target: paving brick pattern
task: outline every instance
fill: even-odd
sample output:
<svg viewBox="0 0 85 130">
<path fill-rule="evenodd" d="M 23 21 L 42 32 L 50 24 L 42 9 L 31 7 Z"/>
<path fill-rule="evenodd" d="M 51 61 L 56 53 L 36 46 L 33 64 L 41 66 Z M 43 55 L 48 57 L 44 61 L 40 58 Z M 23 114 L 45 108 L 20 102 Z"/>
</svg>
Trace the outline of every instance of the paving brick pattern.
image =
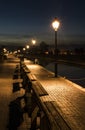
<svg viewBox="0 0 85 130">
<path fill-rule="evenodd" d="M 85 130 L 85 90 L 80 86 L 66 79 L 61 77 L 55 78 L 53 74 L 53 73 L 50 72 L 45 69 L 41 66 L 34 64 L 33 64 L 30 62 L 25 62 L 25 63 L 31 72 L 31 73 L 35 75 L 37 79 L 42 85 L 49 95 L 40 97 L 40 98 L 42 102 L 42 103 L 48 101 L 55 101 L 56 103 L 56 108 L 62 116 L 64 119 L 68 124 L 72 130 Z"/>
</svg>

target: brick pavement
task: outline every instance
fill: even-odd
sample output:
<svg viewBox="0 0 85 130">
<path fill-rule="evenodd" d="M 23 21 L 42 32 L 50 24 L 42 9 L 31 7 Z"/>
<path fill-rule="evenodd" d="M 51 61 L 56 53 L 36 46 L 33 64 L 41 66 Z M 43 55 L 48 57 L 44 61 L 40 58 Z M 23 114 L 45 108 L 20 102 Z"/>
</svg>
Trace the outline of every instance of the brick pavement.
<svg viewBox="0 0 85 130">
<path fill-rule="evenodd" d="M 71 129 L 72 130 L 85 130 L 85 89 L 78 85 L 68 80 L 61 77 L 55 78 L 54 79 L 53 73 L 52 73 L 48 71 L 44 68 L 43 67 L 36 64 L 32 64 L 29 60 L 29 62 L 26 61 L 25 63 L 26 65 L 33 75 L 35 75 L 37 79 L 42 85 L 49 95 L 40 97 L 40 101 L 41 99 L 42 103 L 48 101 L 55 101 L 56 103 L 56 108 L 62 116 L 66 122 L 67 122 Z"/>
<path fill-rule="evenodd" d="M 55 101 L 56 103 L 57 108 L 56 108 L 63 117 L 64 119 L 69 125 L 72 130 L 85 130 L 85 112 L 84 108 L 85 104 L 85 89 L 81 88 L 81 86 L 77 85 L 66 79 L 60 77 L 58 78 L 54 78 L 52 73 L 48 71 L 42 67 L 36 64 L 32 64 L 32 62 L 28 61 L 30 62 L 25 62 L 27 66 L 30 70 L 32 74 L 34 74 L 36 78 L 37 78 L 44 88 L 49 94 L 50 95 L 40 97 L 40 98 L 42 102 L 51 101 Z M 16 66 L 19 62 L 19 60 L 12 57 L 10 58 L 9 58 L 7 62 L 3 63 L 0 63 L 0 101 L 0 129 L 2 130 L 6 130 L 7 128 L 8 118 L 9 106 L 8 108 L 9 103 L 17 97 L 21 95 L 23 95 L 23 91 L 19 91 L 15 93 L 12 93 L 12 88 L 13 78 L 12 80 L 14 70 Z M 24 114 L 24 118 L 25 120 L 22 124 L 18 129 L 19 130 L 27 130 L 30 126 L 30 119 L 28 119 L 27 114 Z M 4 108 L 6 109 L 3 109 Z"/>
</svg>

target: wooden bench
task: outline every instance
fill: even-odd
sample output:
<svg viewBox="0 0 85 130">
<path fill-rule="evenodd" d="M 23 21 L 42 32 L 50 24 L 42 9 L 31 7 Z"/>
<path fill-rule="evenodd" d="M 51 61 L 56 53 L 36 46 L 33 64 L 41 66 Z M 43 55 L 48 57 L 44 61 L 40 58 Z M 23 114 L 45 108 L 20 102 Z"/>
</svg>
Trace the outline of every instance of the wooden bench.
<svg viewBox="0 0 85 130">
<path fill-rule="evenodd" d="M 13 79 L 19 79 L 21 76 L 21 74 L 19 73 L 14 73 L 13 75 Z"/>
<path fill-rule="evenodd" d="M 18 82 L 14 83 L 13 84 L 13 92 L 19 91 L 20 89 L 20 83 Z"/>
<path fill-rule="evenodd" d="M 41 84 L 37 81 L 33 81 L 35 82 L 32 82 L 32 86 L 35 93 L 39 96 L 43 96 L 48 95 L 48 94 Z"/>
<path fill-rule="evenodd" d="M 26 73 L 30 73 L 30 71 L 27 67 L 23 67 L 24 72 Z"/>
<path fill-rule="evenodd" d="M 16 67 L 14 71 L 13 78 L 13 79 L 17 79 L 20 78 L 20 66 L 18 65 L 16 65 Z"/>
<path fill-rule="evenodd" d="M 27 75 L 30 81 L 36 81 L 36 77 L 32 74 L 31 73 L 27 74 Z"/>
<path fill-rule="evenodd" d="M 48 101 L 44 102 L 44 105 L 43 105 L 45 109 L 46 115 L 47 115 L 50 122 L 51 128 L 53 126 L 55 129 L 53 130 L 57 130 L 56 129 L 59 130 L 71 130 L 71 129 L 61 115 L 58 111 L 58 107 L 55 101 Z"/>
</svg>

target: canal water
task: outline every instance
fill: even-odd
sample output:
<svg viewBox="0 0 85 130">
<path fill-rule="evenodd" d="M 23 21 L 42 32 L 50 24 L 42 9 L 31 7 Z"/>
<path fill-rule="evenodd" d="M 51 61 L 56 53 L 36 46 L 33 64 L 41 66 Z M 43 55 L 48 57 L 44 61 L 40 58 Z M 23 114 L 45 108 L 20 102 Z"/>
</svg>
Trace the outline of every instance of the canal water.
<svg viewBox="0 0 85 130">
<path fill-rule="evenodd" d="M 76 83 L 84 88 L 85 88 L 85 69 L 83 69 L 81 68 L 68 65 L 58 64 L 58 75 L 64 77 L 65 77 L 71 81 L 75 83 Z M 54 72 L 54 65 L 55 64 L 51 63 L 45 67 L 47 69 L 53 72 Z"/>
</svg>

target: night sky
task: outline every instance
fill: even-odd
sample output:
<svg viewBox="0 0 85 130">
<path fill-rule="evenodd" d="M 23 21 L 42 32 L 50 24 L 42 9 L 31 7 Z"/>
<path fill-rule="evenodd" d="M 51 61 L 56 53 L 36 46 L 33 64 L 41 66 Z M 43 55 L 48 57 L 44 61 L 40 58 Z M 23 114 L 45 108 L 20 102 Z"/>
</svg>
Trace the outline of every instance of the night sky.
<svg viewBox="0 0 85 130">
<path fill-rule="evenodd" d="M 32 41 L 30 40 L 34 38 L 37 40 L 37 44 L 41 42 L 41 41 L 45 41 L 48 44 L 54 44 L 54 31 L 51 25 L 52 22 L 55 17 L 57 17 L 60 21 L 60 26 L 58 30 L 58 44 L 70 44 L 68 45 L 75 43 L 84 43 L 85 39 L 84 37 L 85 35 L 85 1 L 83 0 L 0 0 L 0 45 L 14 44 L 19 45 L 23 44 L 24 45 L 28 44 Z"/>
</svg>

